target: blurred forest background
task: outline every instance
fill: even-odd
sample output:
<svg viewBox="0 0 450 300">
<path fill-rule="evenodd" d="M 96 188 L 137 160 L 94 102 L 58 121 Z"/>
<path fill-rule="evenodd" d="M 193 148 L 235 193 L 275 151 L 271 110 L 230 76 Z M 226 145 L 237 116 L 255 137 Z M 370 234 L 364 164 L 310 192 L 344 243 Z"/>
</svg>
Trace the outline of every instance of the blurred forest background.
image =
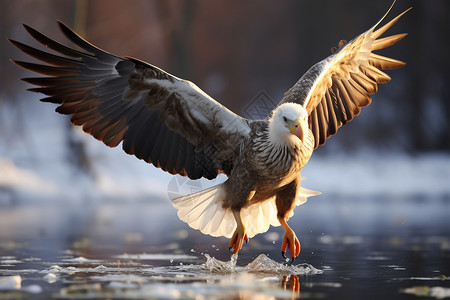
<svg viewBox="0 0 450 300">
<path fill-rule="evenodd" d="M 291 0 L 276 1 L 160 0 L 151 1 L 101 0 L 96 1 L 76 0 L 0 0 L 0 141 L 0 154 L 15 151 L 14 145 L 21 139 L 27 139 L 28 133 L 41 110 L 34 112 L 29 101 L 36 101 L 37 96 L 25 91 L 29 86 L 17 79 L 31 75 L 12 64 L 8 59 L 31 60 L 6 41 L 7 37 L 36 46 L 20 24 L 25 23 L 60 41 L 65 41 L 54 20 L 59 19 L 73 28 L 90 42 L 116 55 L 138 57 L 179 77 L 191 80 L 217 100 L 236 112 L 245 115 L 247 106 L 258 97 L 266 98 L 275 105 L 286 91 L 315 63 L 330 55 L 331 50 L 341 39 L 350 40 L 376 23 L 391 5 L 391 1 L 328 0 L 309 1 Z M 317 152 L 328 153 L 335 151 L 347 153 L 368 149 L 380 152 L 398 152 L 410 155 L 433 152 L 448 153 L 450 149 L 450 96 L 448 86 L 450 82 L 448 53 L 450 44 L 450 0 L 398 0 L 387 18 L 388 21 L 407 8 L 414 7 L 387 34 L 407 32 L 408 36 L 395 46 L 377 53 L 405 61 L 407 67 L 386 72 L 393 78 L 388 84 L 379 86 L 379 93 L 374 95 L 372 105 L 364 111 Z M 67 120 L 60 142 L 66 144 L 66 155 L 75 165 L 88 167 L 92 158 L 85 154 L 83 139 L 79 139 Z M 54 110 L 49 104 L 39 104 L 46 110 Z"/>
</svg>

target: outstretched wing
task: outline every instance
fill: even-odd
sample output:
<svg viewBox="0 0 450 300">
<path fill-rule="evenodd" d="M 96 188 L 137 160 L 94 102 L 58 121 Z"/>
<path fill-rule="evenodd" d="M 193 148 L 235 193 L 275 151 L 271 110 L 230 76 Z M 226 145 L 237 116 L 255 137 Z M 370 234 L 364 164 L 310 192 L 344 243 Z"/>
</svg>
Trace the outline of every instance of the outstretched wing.
<svg viewBox="0 0 450 300">
<path fill-rule="evenodd" d="M 405 62 L 371 53 L 373 51 L 389 47 L 404 38 L 407 34 L 398 34 L 378 39 L 384 32 L 396 23 L 399 18 L 409 10 L 408 9 L 379 29 L 374 31 L 387 14 L 374 26 L 364 33 L 340 48 L 339 51 L 311 67 L 290 90 L 286 92 L 281 102 L 295 102 L 304 106 L 309 114 L 309 126 L 315 136 L 315 148 L 325 143 L 326 139 L 337 132 L 338 128 L 344 125 L 360 113 L 361 108 L 371 103 L 371 94 L 377 93 L 377 84 L 388 82 L 391 78 L 381 70 L 395 69 L 404 66 Z"/>
<path fill-rule="evenodd" d="M 239 151 L 239 146 L 247 138 L 250 131 L 247 120 L 238 116 L 214 100 L 192 83 L 175 77 L 152 65 L 133 58 L 123 58 L 107 53 L 86 41 L 62 23 L 58 22 L 60 28 L 66 37 L 83 50 L 79 51 L 60 44 L 26 25 L 24 27 L 32 37 L 50 49 L 54 50 L 57 54 L 42 51 L 16 41 L 9 40 L 19 49 L 45 64 L 14 61 L 17 65 L 34 72 L 45 75 L 44 77 L 24 78 L 22 80 L 41 87 L 29 89 L 47 95 L 42 101 L 59 104 L 57 112 L 70 115 L 73 124 L 82 126 L 83 130 L 112 148 L 122 143 L 124 151 L 157 166 L 173 174 L 180 174 L 195 179 L 203 177 L 211 179 L 221 172 L 229 174 L 233 166 L 233 161 Z"/>
</svg>

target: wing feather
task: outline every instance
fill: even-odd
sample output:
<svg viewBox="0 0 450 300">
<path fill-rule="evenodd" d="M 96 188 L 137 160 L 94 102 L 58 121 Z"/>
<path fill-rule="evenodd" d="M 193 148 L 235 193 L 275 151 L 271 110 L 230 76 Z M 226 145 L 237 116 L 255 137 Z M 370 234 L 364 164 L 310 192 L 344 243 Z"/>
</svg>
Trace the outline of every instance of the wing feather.
<svg viewBox="0 0 450 300">
<path fill-rule="evenodd" d="M 311 67 L 290 90 L 286 92 L 280 103 L 289 102 L 295 102 L 304 106 L 309 114 L 309 124 L 315 138 L 315 148 L 325 143 L 326 139 L 337 132 L 338 128 L 352 120 L 354 116 L 358 115 L 363 107 L 371 103 L 371 95 L 378 91 L 378 84 L 389 82 L 392 78 L 381 70 L 395 69 L 404 66 L 404 62 L 372 53 L 372 51 L 379 50 L 391 46 L 404 38 L 407 34 L 399 34 L 377 39 L 398 21 L 410 8 L 397 16 L 379 29 L 375 30 L 387 14 L 373 27 L 350 42 L 341 47 L 338 52 Z"/>
<path fill-rule="evenodd" d="M 313 130 L 317 132 L 319 131 L 319 126 L 318 121 L 317 110 L 314 110 L 311 114 L 309 119 L 311 130 Z M 314 142 L 318 143 L 318 140 Z"/>
<path fill-rule="evenodd" d="M 123 140 L 122 147 L 124 151 L 174 174 L 180 174 L 194 179 L 202 177 L 213 178 L 219 173 L 231 172 L 230 166 L 239 154 L 239 147 L 249 136 L 250 129 L 248 121 L 235 114 L 217 102 L 192 83 L 178 78 L 154 66 L 134 58 L 116 56 L 106 52 L 86 41 L 61 22 L 57 24 L 67 39 L 82 49 L 77 50 L 55 41 L 25 24 L 25 29 L 34 39 L 56 53 L 50 53 L 10 39 L 14 46 L 42 63 L 14 61 L 18 66 L 45 76 L 24 78 L 23 80 L 37 87 L 28 90 L 47 95 L 41 101 L 59 104 L 56 111 L 60 113 L 70 115 L 73 124 L 82 126 L 83 130 L 111 147 L 117 147 Z M 223 165 L 228 166 L 226 170 L 221 169 Z"/>
<path fill-rule="evenodd" d="M 25 53 L 34 58 L 45 63 L 55 66 L 62 67 L 76 67 L 82 65 L 79 61 L 54 55 L 47 52 L 43 51 L 37 49 L 14 40 L 10 40 L 12 44 Z"/>
<path fill-rule="evenodd" d="M 317 114 L 319 129 L 318 127 L 319 131 L 317 131 L 321 134 L 318 136 L 322 139 L 318 141 L 319 143 L 324 142 L 326 141 L 322 140 L 326 135 L 328 130 L 328 115 L 327 117 L 326 112 L 328 110 L 324 109 L 324 107 L 326 105 L 326 101 L 323 101 L 318 105 L 317 110 Z"/>
<path fill-rule="evenodd" d="M 401 33 L 403 34 L 398 34 L 382 38 L 374 40 L 373 45 L 372 43 L 371 51 L 374 51 L 389 47 L 390 46 L 396 43 L 405 37 L 406 37 L 407 33 Z"/>
<path fill-rule="evenodd" d="M 382 56 L 372 53 L 371 53 L 368 61 L 370 65 L 371 65 L 378 69 L 388 70 L 402 67 L 406 64 L 404 62 L 394 59 Z"/>
<path fill-rule="evenodd" d="M 326 136 L 331 135 L 332 135 L 336 132 L 339 127 L 338 122 L 331 97 L 331 96 L 328 90 L 327 90 L 325 94 L 326 105 L 329 118 L 328 119 L 328 123 L 326 123 L 328 126 L 328 132 Z"/>
</svg>

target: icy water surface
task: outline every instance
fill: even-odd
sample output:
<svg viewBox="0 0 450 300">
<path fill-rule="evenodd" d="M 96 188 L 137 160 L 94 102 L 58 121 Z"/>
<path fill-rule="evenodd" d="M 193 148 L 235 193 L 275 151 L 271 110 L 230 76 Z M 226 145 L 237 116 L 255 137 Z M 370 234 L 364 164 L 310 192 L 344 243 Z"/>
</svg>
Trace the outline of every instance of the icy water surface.
<svg viewBox="0 0 450 300">
<path fill-rule="evenodd" d="M 237 257 L 228 253 L 228 239 L 207 237 L 191 229 L 177 219 L 175 212 L 167 201 L 115 202 L 94 203 L 90 200 L 80 204 L 3 205 L 0 210 L 0 298 L 11 299 L 276 299 L 437 299 L 450 298 L 450 199 L 446 197 L 429 199 L 419 197 L 415 199 L 378 198 L 362 199 L 344 199 L 320 196 L 297 208 L 290 223 L 303 244 L 300 256 L 292 266 L 287 266 L 279 254 L 283 232 L 281 228 L 271 228 L 269 232 L 251 239 Z"/>
</svg>

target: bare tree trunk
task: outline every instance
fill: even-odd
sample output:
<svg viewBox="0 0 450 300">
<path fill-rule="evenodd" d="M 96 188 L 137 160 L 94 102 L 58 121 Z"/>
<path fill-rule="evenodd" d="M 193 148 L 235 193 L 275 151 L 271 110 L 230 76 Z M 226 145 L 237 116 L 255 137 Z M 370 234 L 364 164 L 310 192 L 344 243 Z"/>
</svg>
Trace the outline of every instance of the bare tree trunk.
<svg viewBox="0 0 450 300">
<path fill-rule="evenodd" d="M 410 48 L 416 50 L 409 52 L 408 60 L 411 70 L 409 73 L 410 77 L 408 81 L 413 84 L 410 85 L 408 98 L 410 98 L 412 103 L 410 116 L 408 121 L 410 130 L 413 134 L 411 137 L 412 139 L 412 149 L 420 151 L 425 150 L 426 146 L 423 129 L 423 126 L 420 121 L 423 117 L 422 112 L 424 93 L 425 88 L 421 70 L 424 68 L 423 53 L 424 52 L 423 45 L 424 41 L 422 37 L 424 36 L 423 28 L 421 25 L 424 19 L 425 10 L 419 2 L 416 3 L 417 9 L 414 14 L 410 15 L 411 28 L 414 33 L 410 35 L 409 39 L 407 40 L 410 44 Z"/>
<path fill-rule="evenodd" d="M 191 36 L 192 28 L 195 12 L 195 3 L 192 1 L 177 1 L 177 12 L 172 9 L 171 2 L 164 0 L 159 1 L 157 6 L 159 11 L 160 21 L 162 25 L 166 46 L 170 54 L 166 55 L 170 58 L 171 62 L 170 68 L 174 74 L 183 78 L 190 77 L 191 67 L 190 63 L 192 58 L 191 51 Z M 172 15 L 177 14 L 175 17 Z"/>
<path fill-rule="evenodd" d="M 450 149 L 450 95 L 449 88 L 446 84 L 450 83 L 450 77 L 449 73 L 450 67 L 450 62 L 448 58 L 448 51 L 450 44 L 449 38 L 450 34 L 450 20 L 446 14 L 450 11 L 450 1 L 442 1 L 443 11 L 446 16 L 440 20 L 438 36 L 442 39 L 442 43 L 446 43 L 439 47 L 440 51 L 439 60 L 440 64 L 437 64 L 439 76 L 443 78 L 442 79 L 443 85 L 440 90 L 440 98 L 443 103 L 443 107 L 446 118 L 445 131 L 441 138 L 441 144 L 439 145 L 439 149 L 449 151 Z"/>
<path fill-rule="evenodd" d="M 415 1 L 413 14 L 408 17 L 412 19 L 411 33 L 408 38 L 409 48 L 415 50 L 409 52 L 408 62 L 411 69 L 409 73 L 409 93 L 408 98 L 412 101 L 409 127 L 413 133 L 413 149 L 419 152 L 442 150 L 448 150 L 450 145 L 450 128 L 449 124 L 450 112 L 450 96 L 446 85 L 449 81 L 448 71 L 450 64 L 447 58 L 448 40 L 450 22 L 444 12 L 450 8 L 448 1 L 439 1 L 431 3 L 420 1 Z"/>
</svg>

